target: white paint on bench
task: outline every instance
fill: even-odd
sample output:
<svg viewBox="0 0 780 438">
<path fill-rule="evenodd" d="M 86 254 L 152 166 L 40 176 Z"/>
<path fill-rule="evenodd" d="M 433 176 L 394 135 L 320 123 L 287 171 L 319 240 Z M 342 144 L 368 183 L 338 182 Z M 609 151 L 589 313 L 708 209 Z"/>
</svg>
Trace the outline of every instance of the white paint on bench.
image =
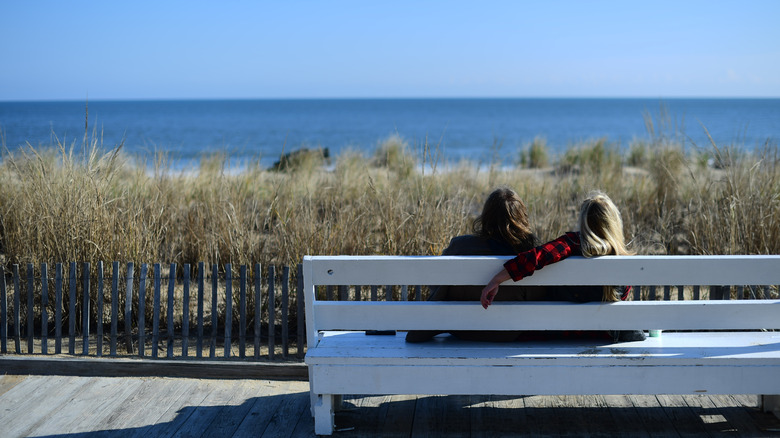
<svg viewBox="0 0 780 438">
<path fill-rule="evenodd" d="M 613 284 L 636 285 L 756 285 L 777 284 L 779 256 L 712 256 L 606 256 L 595 258 L 571 257 L 561 262 L 547 266 L 521 281 L 523 285 L 592 285 Z M 310 265 L 310 279 L 314 285 L 374 285 L 397 284 L 402 279 L 406 285 L 485 285 L 511 256 L 324 256 L 308 257 L 304 258 Z"/>
<path fill-rule="evenodd" d="M 530 302 L 517 303 L 507 302 L 496 302 L 486 311 L 478 303 L 462 302 L 352 302 L 322 301 L 313 303 L 312 309 L 318 330 L 629 330 L 650 328 L 668 330 L 721 329 L 762 329 L 780 326 L 780 300 L 741 300 L 737 301 L 648 301 L 604 303 Z"/>
<path fill-rule="evenodd" d="M 328 302 L 315 300 L 315 285 L 480 285 L 487 282 L 509 257 L 305 257 L 304 281 L 308 346 L 307 359 L 316 434 L 332 434 L 334 409 L 341 394 L 466 394 L 537 395 L 750 393 L 761 394 L 765 410 L 779 410 L 780 384 L 780 332 L 759 330 L 780 328 L 780 300 L 698 301 L 592 303 L 531 302 L 519 303 L 496 303 L 485 311 L 478 303 L 430 302 Z M 636 256 L 628 257 L 572 258 L 544 268 L 520 283 L 539 285 L 755 285 L 780 284 L 780 256 Z M 447 335 L 422 344 L 406 344 L 403 331 L 394 336 L 366 336 L 362 330 L 375 330 L 632 330 L 641 329 L 733 331 L 668 333 L 639 342 L 616 343 L 596 340 L 573 340 L 498 344 L 462 341 Z"/>
</svg>

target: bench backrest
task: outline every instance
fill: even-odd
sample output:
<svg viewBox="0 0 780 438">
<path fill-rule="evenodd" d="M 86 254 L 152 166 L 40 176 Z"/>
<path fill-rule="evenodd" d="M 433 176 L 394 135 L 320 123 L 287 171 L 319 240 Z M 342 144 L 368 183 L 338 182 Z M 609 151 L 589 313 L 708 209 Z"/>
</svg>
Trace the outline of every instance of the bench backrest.
<svg viewBox="0 0 780 438">
<path fill-rule="evenodd" d="M 485 285 L 509 257 L 461 256 L 306 256 L 303 263 L 308 345 L 315 345 L 319 330 L 450 329 L 506 330 L 631 329 L 780 329 L 780 300 L 754 300 L 734 302 L 707 301 L 594 303 L 578 304 L 554 302 L 496 303 L 486 311 L 476 303 L 434 302 L 340 302 L 316 301 L 316 285 Z M 517 284 L 525 285 L 780 285 L 780 256 L 606 256 L 595 258 L 574 257 L 546 267 Z"/>
</svg>

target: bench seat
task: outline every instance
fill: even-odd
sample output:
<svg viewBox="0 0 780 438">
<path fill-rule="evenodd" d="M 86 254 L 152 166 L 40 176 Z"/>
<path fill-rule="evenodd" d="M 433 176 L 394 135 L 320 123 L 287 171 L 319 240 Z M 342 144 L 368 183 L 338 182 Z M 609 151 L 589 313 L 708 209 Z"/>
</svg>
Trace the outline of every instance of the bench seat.
<svg viewBox="0 0 780 438">
<path fill-rule="evenodd" d="M 464 341 L 448 335 L 441 335 L 426 343 L 410 344 L 405 342 L 403 331 L 394 336 L 368 336 L 361 332 L 324 332 L 317 348 L 307 355 L 306 362 L 311 366 L 313 391 L 322 394 L 344 394 L 347 387 L 354 394 L 483 394 L 516 395 L 613 394 L 780 393 L 780 332 L 743 332 L 665 333 L 659 338 L 648 337 L 645 341 L 615 343 L 593 339 L 583 339 L 497 343 Z M 634 382 L 626 386 L 627 378 Z"/>
</svg>

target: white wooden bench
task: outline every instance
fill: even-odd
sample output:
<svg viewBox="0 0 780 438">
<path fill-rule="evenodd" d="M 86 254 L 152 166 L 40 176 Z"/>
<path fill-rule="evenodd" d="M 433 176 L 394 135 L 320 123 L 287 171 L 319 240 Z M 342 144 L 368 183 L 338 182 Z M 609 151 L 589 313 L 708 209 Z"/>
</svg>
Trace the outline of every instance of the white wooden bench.
<svg viewBox="0 0 780 438">
<path fill-rule="evenodd" d="M 780 300 L 682 301 L 633 301 L 613 303 L 497 302 L 485 311 L 477 302 L 413 302 L 317 301 L 314 293 L 318 285 L 484 285 L 509 257 L 306 256 L 303 261 L 308 350 L 305 361 L 309 368 L 312 408 L 316 434 L 332 434 L 335 414 L 343 394 L 410 394 L 583 395 L 606 394 L 757 394 L 765 410 L 777 413 L 780 408 L 780 342 L 780 318 Z M 574 257 L 542 269 L 521 283 L 531 285 L 780 285 L 780 256 L 612 256 L 589 259 Z M 500 343 L 464 342 L 452 336 L 439 336 L 426 343 L 405 343 L 404 331 L 413 330 L 675 330 L 643 341 L 618 343 L 593 339 Z M 366 336 L 365 330 L 398 330 L 396 336 Z"/>
</svg>

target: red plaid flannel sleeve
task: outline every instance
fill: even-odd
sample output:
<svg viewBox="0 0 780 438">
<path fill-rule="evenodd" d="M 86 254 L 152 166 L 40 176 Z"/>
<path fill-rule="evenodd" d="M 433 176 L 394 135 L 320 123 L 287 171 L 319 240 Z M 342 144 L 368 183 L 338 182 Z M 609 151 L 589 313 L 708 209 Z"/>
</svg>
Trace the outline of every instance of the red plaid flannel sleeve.
<svg viewBox="0 0 780 438">
<path fill-rule="evenodd" d="M 574 232 L 570 232 L 554 240 L 522 253 L 513 259 L 505 263 L 504 266 L 514 281 L 518 281 L 525 277 L 532 275 L 535 270 L 541 269 L 545 266 L 562 260 L 571 255 L 579 253 L 580 240 L 578 234 Z"/>
</svg>

